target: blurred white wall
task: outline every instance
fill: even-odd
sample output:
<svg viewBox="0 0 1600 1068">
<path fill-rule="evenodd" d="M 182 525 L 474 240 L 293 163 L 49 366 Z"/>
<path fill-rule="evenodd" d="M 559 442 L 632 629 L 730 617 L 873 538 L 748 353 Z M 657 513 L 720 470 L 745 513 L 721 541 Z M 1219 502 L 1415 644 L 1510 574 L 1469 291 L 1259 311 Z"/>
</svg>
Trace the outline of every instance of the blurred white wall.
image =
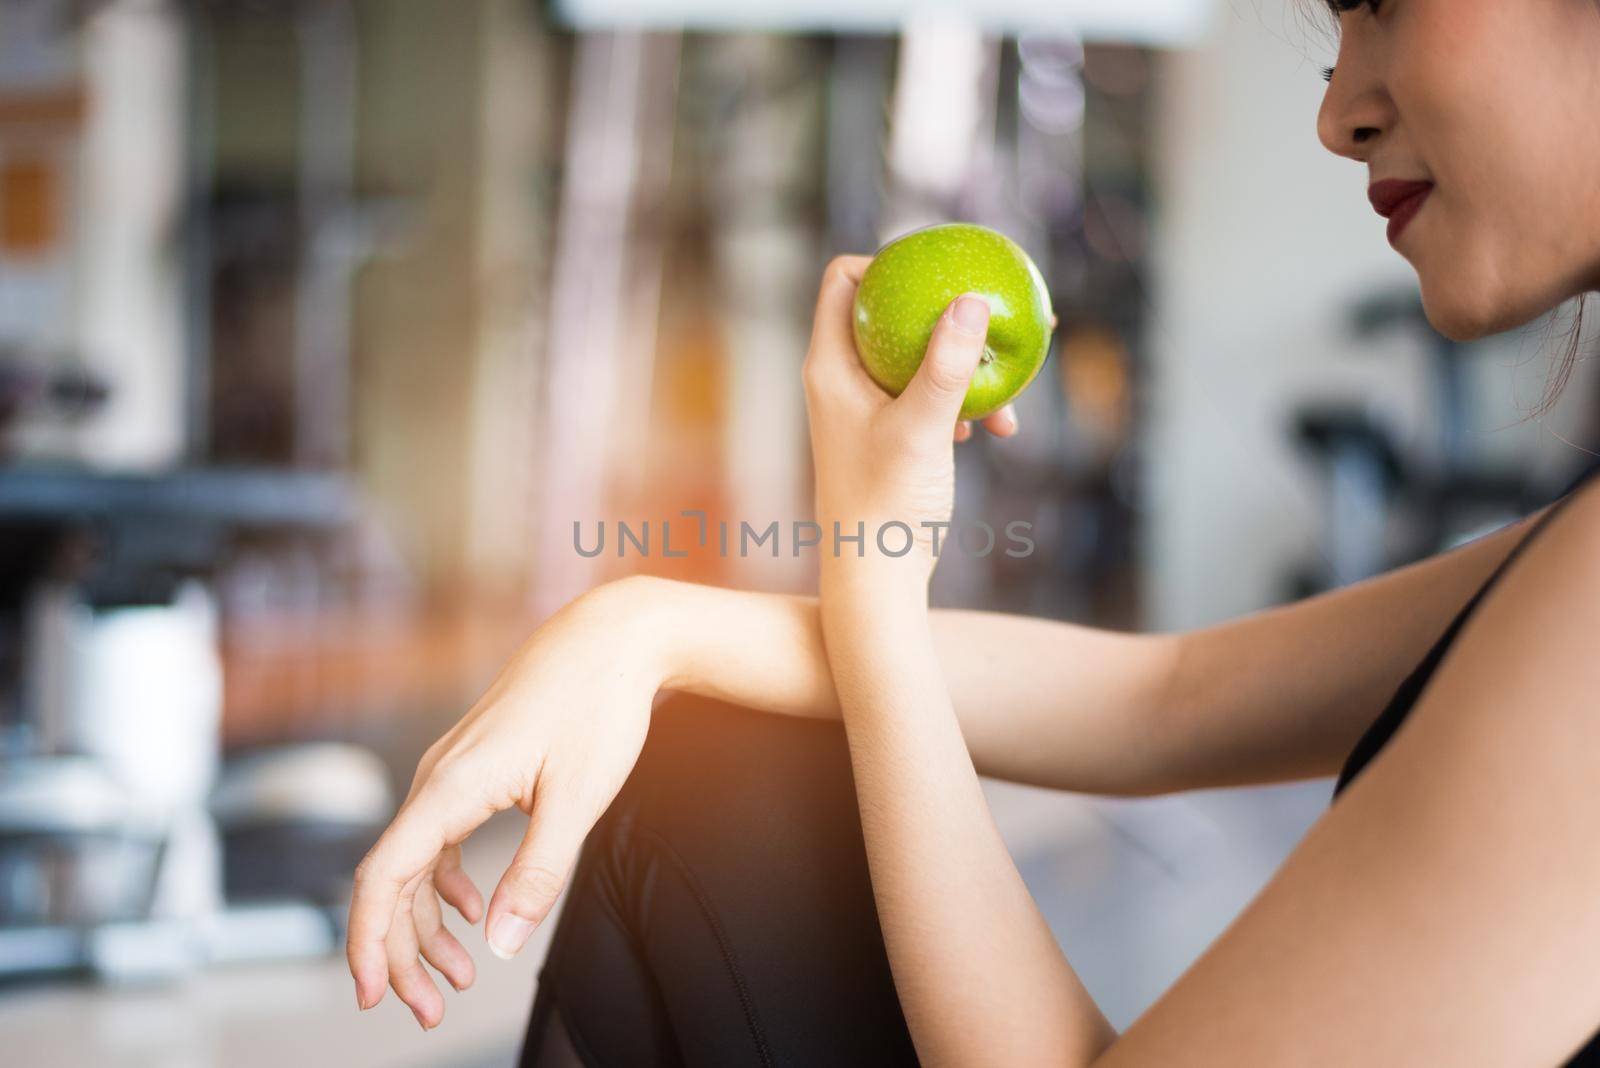
<svg viewBox="0 0 1600 1068">
<path fill-rule="evenodd" d="M 1427 374 L 1420 345 L 1401 336 L 1360 348 L 1346 336 L 1343 316 L 1351 299 L 1385 285 L 1415 286 L 1414 271 L 1385 241 L 1383 223 L 1365 198 L 1366 167 L 1327 153 L 1316 137 L 1315 120 L 1323 89 L 1320 67 L 1332 62 L 1333 42 L 1302 0 L 1236 0 L 1219 8 L 1208 39 L 1194 50 L 1164 54 L 1160 73 L 1150 339 L 1151 371 L 1148 460 L 1150 517 L 1141 551 L 1148 566 L 1146 617 L 1150 629 L 1190 629 L 1275 603 L 1284 571 L 1316 550 L 1320 519 L 1316 471 L 1295 453 L 1285 429 L 1297 401 L 1358 395 L 1375 401 L 1412 435 L 1428 433 Z M 1474 447 L 1527 464 L 1559 462 L 1570 449 L 1552 434 L 1574 421 L 1562 413 L 1585 401 L 1584 382 L 1575 381 L 1561 410 L 1543 424 L 1514 425 L 1538 399 L 1549 363 L 1538 351 L 1544 323 L 1491 343 L 1473 378 L 1482 406 Z"/>
<path fill-rule="evenodd" d="M 647 28 L 739 30 L 854 32 L 892 32 L 909 19 L 954 12 L 963 17 L 975 14 L 987 28 L 1015 32 L 1021 29 L 1074 32 L 1091 39 L 1167 44 L 1191 40 L 1203 30 L 1215 0 L 986 0 L 981 5 L 967 0 L 772 0 L 758 5 L 734 0 L 559 0 L 552 6 L 556 19 L 580 28 Z"/>
<path fill-rule="evenodd" d="M 81 344 L 86 362 L 105 377 L 113 390 L 105 414 L 84 429 L 83 451 L 87 459 L 109 466 L 158 468 L 178 460 L 185 436 L 184 356 L 180 264 L 173 245 L 182 202 L 185 68 L 183 33 L 177 9 L 169 4 L 121 0 L 98 8 L 86 22 L 83 37 L 83 68 L 90 102 L 83 140 L 83 175 L 80 206 L 82 285 L 78 308 Z"/>
</svg>

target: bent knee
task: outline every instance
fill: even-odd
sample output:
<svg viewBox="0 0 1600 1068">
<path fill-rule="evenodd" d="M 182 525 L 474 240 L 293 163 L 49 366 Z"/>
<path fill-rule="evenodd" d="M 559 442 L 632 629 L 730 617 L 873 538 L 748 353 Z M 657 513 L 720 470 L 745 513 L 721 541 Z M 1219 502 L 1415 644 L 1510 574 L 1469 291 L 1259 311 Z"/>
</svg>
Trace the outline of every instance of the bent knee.
<svg viewBox="0 0 1600 1068">
<path fill-rule="evenodd" d="M 613 831 L 621 827 L 650 834 L 687 857 L 721 857 L 734 850 L 745 864 L 771 849 L 794 861 L 796 852 L 863 853 L 847 740 L 840 722 L 768 714 L 699 696 L 672 694 L 657 707 L 639 761 L 606 817 Z M 835 855 L 817 861 L 836 862 Z"/>
</svg>

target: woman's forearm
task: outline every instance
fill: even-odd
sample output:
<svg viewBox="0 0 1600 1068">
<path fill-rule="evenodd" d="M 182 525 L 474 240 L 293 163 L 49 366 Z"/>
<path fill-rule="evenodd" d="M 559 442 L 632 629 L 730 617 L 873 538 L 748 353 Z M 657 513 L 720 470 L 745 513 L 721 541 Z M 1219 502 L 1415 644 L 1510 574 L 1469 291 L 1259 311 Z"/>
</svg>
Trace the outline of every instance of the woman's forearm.
<svg viewBox="0 0 1600 1068">
<path fill-rule="evenodd" d="M 941 674 L 930 620 L 914 584 L 838 569 L 824 572 L 821 611 L 829 659 L 840 695 L 874 891 L 895 983 L 920 1058 L 925 1064 L 1088 1064 L 1115 1040 L 1114 1033 L 1062 953 L 1024 884 L 991 817 Z"/>
<path fill-rule="evenodd" d="M 1056 621 L 969 610 L 936 610 L 931 613 L 932 638 L 940 671 L 974 762 L 981 773 L 1014 781 L 1105 794 L 1145 794 L 1163 787 L 1156 723 L 1178 660 L 1178 636 L 1117 633 Z M 641 576 L 611 584 L 600 595 L 621 597 L 662 650 L 665 686 L 766 712 L 839 719 L 838 697 L 824 650 L 816 598 L 733 590 Z"/>
</svg>

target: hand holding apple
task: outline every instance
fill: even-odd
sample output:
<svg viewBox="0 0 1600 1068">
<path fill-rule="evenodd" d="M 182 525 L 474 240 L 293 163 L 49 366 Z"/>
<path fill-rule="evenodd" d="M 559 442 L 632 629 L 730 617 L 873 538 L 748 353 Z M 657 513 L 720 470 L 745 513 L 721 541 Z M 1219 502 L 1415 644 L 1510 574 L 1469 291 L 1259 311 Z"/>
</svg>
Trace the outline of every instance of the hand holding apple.
<svg viewBox="0 0 1600 1068">
<path fill-rule="evenodd" d="M 825 272 L 818 299 L 813 333 L 803 369 L 815 469 L 817 522 L 823 529 L 823 576 L 853 566 L 859 557 L 889 565 L 888 571 L 924 589 L 936 559 L 931 547 L 936 533 L 951 517 L 954 483 L 952 432 L 983 356 L 991 316 L 985 298 L 969 293 L 952 301 L 933 327 L 924 357 L 897 398 L 888 396 L 868 374 L 856 352 L 851 332 L 852 307 L 869 259 L 849 256 L 835 259 Z M 865 528 L 865 544 L 835 552 L 832 536 L 836 522 L 846 533 Z M 887 550 L 875 543 L 875 533 L 892 523 L 904 528 Z"/>
<path fill-rule="evenodd" d="M 961 408 L 961 420 L 978 419 L 999 411 L 1033 380 L 1045 360 L 1054 323 L 1048 290 L 1038 269 L 1024 251 L 1006 236 L 984 226 L 951 222 L 912 231 L 883 246 L 865 270 L 853 304 L 853 337 L 862 362 L 874 381 L 894 396 L 910 383 L 922 361 L 937 321 L 954 298 L 966 292 L 982 295 L 992 314 L 983 354 Z"/>
</svg>

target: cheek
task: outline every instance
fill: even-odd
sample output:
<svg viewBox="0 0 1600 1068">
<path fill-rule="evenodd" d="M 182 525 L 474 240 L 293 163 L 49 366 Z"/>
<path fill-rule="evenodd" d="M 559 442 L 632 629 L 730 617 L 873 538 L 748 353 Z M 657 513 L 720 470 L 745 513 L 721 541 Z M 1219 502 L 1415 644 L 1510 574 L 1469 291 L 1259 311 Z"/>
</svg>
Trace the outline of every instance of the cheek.
<svg viewBox="0 0 1600 1068">
<path fill-rule="evenodd" d="M 1441 184 L 1414 223 L 1415 231 L 1408 246 L 1403 238 L 1402 245 L 1416 271 L 1425 312 L 1431 325 L 1447 338 L 1469 342 L 1528 322 L 1558 302 L 1545 280 L 1512 265 L 1522 258 L 1524 238 L 1503 226 L 1501 218 L 1462 205 L 1459 198 L 1448 195 Z"/>
<path fill-rule="evenodd" d="M 1419 48 L 1392 86 L 1421 161 L 1438 184 L 1424 237 L 1412 252 L 1431 321 L 1444 334 L 1462 340 L 1511 328 L 1533 319 L 1594 284 L 1600 260 L 1600 186 L 1600 126 L 1592 118 L 1600 104 L 1600 77 L 1589 55 L 1600 55 L 1600 14 L 1590 11 L 1595 36 L 1570 44 L 1557 41 L 1557 29 L 1576 34 L 1577 26 L 1556 27 L 1510 5 L 1468 5 L 1495 15 L 1466 17 L 1440 30 L 1428 48 Z"/>
<path fill-rule="evenodd" d="M 1455 341 L 1472 341 L 1521 326 L 1539 317 L 1584 288 L 1573 281 L 1583 261 L 1561 245 L 1568 240 L 1562 231 L 1542 223 L 1539 233 L 1520 223 L 1514 213 L 1482 209 L 1446 192 L 1442 183 L 1417 221 L 1417 239 L 1408 251 L 1418 276 L 1426 316 L 1437 331 Z"/>
</svg>

